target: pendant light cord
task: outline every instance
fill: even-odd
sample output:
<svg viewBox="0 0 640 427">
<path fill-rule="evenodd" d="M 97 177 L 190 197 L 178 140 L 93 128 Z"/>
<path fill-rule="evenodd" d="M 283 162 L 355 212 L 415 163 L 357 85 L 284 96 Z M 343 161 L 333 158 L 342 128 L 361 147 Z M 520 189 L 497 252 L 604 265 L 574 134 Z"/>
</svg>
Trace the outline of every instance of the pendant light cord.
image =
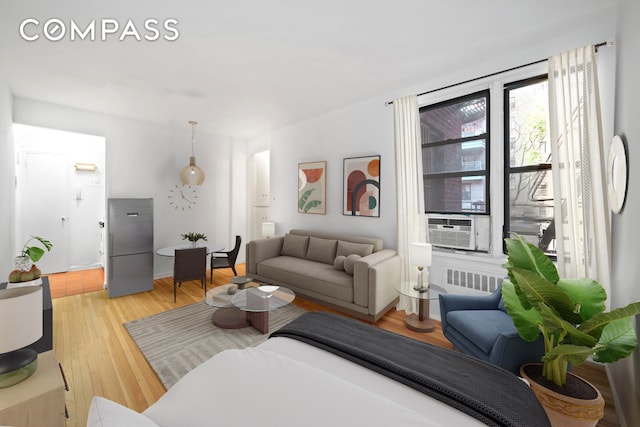
<svg viewBox="0 0 640 427">
<path fill-rule="evenodd" d="M 191 142 L 192 148 L 192 157 L 195 157 L 194 150 L 194 143 L 195 139 L 196 125 L 199 123 L 196 121 L 189 121 L 189 125 L 190 123 L 192 126 L 192 138 Z"/>
</svg>

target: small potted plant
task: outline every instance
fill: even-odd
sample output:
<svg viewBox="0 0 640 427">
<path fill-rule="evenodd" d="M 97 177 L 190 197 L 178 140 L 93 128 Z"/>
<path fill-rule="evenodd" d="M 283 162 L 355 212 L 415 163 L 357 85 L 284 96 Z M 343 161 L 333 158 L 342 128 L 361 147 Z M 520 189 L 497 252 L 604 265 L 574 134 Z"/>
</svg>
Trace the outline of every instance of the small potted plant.
<svg viewBox="0 0 640 427">
<path fill-rule="evenodd" d="M 509 279 L 503 282 L 502 293 L 504 304 L 520 336 L 526 341 L 534 341 L 542 333 L 545 345 L 545 352 L 541 364 L 524 364 L 520 370 L 521 375 L 529 381 L 554 426 L 572 426 L 583 425 L 594 426 L 603 415 L 604 401 L 595 387 L 584 380 L 568 372 L 569 365 L 579 366 L 591 356 L 595 362 L 609 363 L 628 357 L 638 344 L 632 318 L 640 312 L 640 302 L 635 302 L 623 307 L 605 313 L 606 292 L 597 281 L 586 278 L 567 279 L 560 278 L 553 262 L 537 247 L 515 233 L 513 237 L 505 240 L 508 253 L 508 262 L 503 266 L 508 270 Z M 571 396 L 574 386 L 592 394 L 593 399 Z M 578 424 L 575 417 L 581 418 L 585 422 Z"/>
<path fill-rule="evenodd" d="M 191 245 L 195 248 L 198 240 L 202 240 L 207 241 L 207 237 L 205 234 L 201 233 L 192 232 L 188 232 L 188 233 L 181 234 L 182 239 L 184 240 L 188 240 L 193 244 Z"/>
<path fill-rule="evenodd" d="M 35 263 L 40 260 L 46 251 L 50 251 L 52 247 L 52 243 L 44 238 L 37 236 L 32 236 L 24 245 L 20 255 L 15 258 L 14 262 L 15 264 L 14 269 L 9 275 L 9 282 L 14 283 L 31 281 L 40 278 L 41 272 Z M 38 246 L 28 246 L 34 240 L 41 243 L 44 249 Z"/>
</svg>

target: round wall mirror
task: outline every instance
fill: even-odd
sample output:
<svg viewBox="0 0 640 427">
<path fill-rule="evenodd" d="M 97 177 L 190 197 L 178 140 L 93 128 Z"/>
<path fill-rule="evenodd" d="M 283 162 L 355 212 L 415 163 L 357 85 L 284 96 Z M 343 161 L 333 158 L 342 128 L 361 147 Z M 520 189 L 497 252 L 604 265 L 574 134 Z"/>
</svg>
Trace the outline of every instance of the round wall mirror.
<svg viewBox="0 0 640 427">
<path fill-rule="evenodd" d="M 620 136 L 615 135 L 610 146 L 607 165 L 607 186 L 609 205 L 611 209 L 614 213 L 621 213 L 625 202 L 628 179 L 628 171 L 626 145 Z"/>
</svg>

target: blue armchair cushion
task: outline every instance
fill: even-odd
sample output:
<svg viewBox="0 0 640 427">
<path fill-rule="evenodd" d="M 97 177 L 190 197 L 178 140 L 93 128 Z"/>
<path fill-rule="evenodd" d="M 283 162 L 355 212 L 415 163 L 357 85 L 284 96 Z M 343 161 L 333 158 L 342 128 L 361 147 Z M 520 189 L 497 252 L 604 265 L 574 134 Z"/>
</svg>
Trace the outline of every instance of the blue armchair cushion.
<svg viewBox="0 0 640 427">
<path fill-rule="evenodd" d="M 496 337 L 500 335 L 510 335 L 517 334 L 517 330 L 513 324 L 511 317 L 506 313 L 500 310 L 460 310 L 447 313 L 447 323 L 453 328 L 482 350 L 486 354 L 490 353 L 496 341 Z"/>
</svg>

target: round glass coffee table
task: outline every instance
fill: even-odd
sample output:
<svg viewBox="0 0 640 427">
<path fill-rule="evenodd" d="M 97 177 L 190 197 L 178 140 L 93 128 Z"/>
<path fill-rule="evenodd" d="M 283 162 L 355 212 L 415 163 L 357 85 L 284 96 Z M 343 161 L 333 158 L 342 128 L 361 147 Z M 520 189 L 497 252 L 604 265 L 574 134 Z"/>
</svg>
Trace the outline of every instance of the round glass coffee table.
<svg viewBox="0 0 640 427">
<path fill-rule="evenodd" d="M 400 294 L 410 298 L 418 300 L 418 313 L 408 314 L 405 319 L 405 323 L 408 328 L 417 332 L 431 332 L 436 329 L 436 324 L 429 316 L 429 304 L 431 300 L 438 300 L 441 293 L 447 293 L 446 290 L 439 286 L 430 284 L 427 291 L 422 291 L 416 290 L 416 282 L 402 282 L 395 288 Z"/>
<path fill-rule="evenodd" d="M 214 288 L 206 293 L 205 304 L 218 308 L 212 315 L 212 323 L 220 328 L 235 329 L 251 326 L 264 334 L 268 333 L 269 312 L 289 304 L 295 299 L 295 293 L 290 289 L 280 286 L 272 286 L 268 285 L 260 286 L 256 282 L 244 283 L 245 288 L 238 290 L 238 285 L 232 283 Z"/>
</svg>

